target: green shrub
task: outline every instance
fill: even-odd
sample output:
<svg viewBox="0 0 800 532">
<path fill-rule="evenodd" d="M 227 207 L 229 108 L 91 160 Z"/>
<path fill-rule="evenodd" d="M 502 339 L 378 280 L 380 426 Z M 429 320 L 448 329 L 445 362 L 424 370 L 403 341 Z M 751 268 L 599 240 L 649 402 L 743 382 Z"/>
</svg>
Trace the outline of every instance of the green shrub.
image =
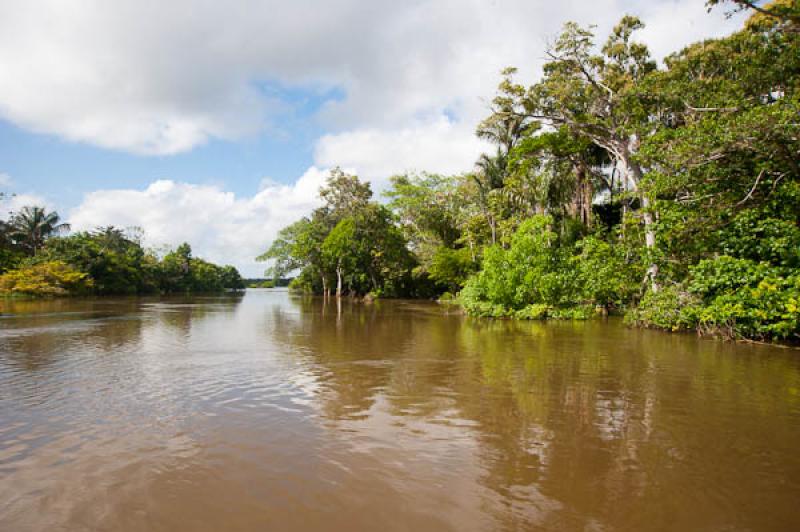
<svg viewBox="0 0 800 532">
<path fill-rule="evenodd" d="M 576 306 L 567 307 L 552 309 L 547 316 L 552 319 L 561 320 L 587 320 L 596 316 L 597 312 L 594 306 L 590 305 L 580 305 Z"/>
<path fill-rule="evenodd" d="M 700 331 L 730 338 L 784 339 L 800 339 L 800 275 L 786 277 L 775 277 L 763 279 L 754 287 L 746 287 L 737 291 L 716 296 L 698 312 L 698 326 Z"/>
<path fill-rule="evenodd" d="M 719 246 L 723 253 L 730 256 L 758 261 L 768 261 L 773 264 L 790 267 L 800 267 L 800 228 L 790 212 L 778 216 L 766 209 L 747 209 L 737 214 L 721 233 Z M 797 188 L 793 187 L 782 187 L 781 194 L 786 205 L 797 205 L 800 197 L 786 193 Z"/>
<path fill-rule="evenodd" d="M 482 270 L 468 280 L 458 298 L 467 313 L 477 316 L 512 317 L 519 319 L 588 319 L 596 315 L 595 305 L 606 307 L 619 306 L 627 302 L 640 289 L 641 267 L 634 261 L 627 261 L 623 247 L 613 245 L 597 237 L 587 237 L 577 243 L 575 247 L 560 243 L 552 228 L 552 218 L 548 216 L 535 216 L 522 223 L 512 237 L 508 250 L 494 245 L 485 251 Z"/>
<path fill-rule="evenodd" d="M 729 256 L 721 256 L 715 259 L 703 260 L 690 268 L 688 290 L 707 301 L 718 295 L 735 292 L 744 287 L 755 286 L 764 278 L 782 275 L 780 270 L 764 262 L 757 263 L 751 260 L 734 258 Z"/>
<path fill-rule="evenodd" d="M 558 305 L 570 301 L 568 292 L 574 285 L 574 274 L 557 242 L 556 234 L 551 230 L 552 218 L 548 216 L 535 216 L 522 223 L 512 237 L 509 248 L 505 249 L 496 244 L 485 251 L 481 271 L 469 279 L 462 291 L 461 298 L 468 312 L 482 315 L 509 314 L 523 309 L 532 304 Z M 494 307 L 502 308 L 503 312 Z"/>
<path fill-rule="evenodd" d="M 513 316 L 517 319 L 530 320 L 540 320 L 548 318 L 552 309 L 549 305 L 543 304 L 531 304 L 518 311 L 514 312 Z"/>
<path fill-rule="evenodd" d="M 470 275 L 474 273 L 476 269 L 476 265 L 468 248 L 453 249 L 441 246 L 435 251 L 428 268 L 428 272 L 431 279 L 451 291 L 458 291 L 466 282 Z"/>
<path fill-rule="evenodd" d="M 589 236 L 578 242 L 575 248 L 580 252 L 571 259 L 577 274 L 577 289 L 584 301 L 591 302 L 604 307 L 620 306 L 628 302 L 641 288 L 641 281 L 644 275 L 643 269 L 639 263 L 626 259 L 625 250 L 621 245 L 615 245 L 593 236 Z"/>
<path fill-rule="evenodd" d="M 775 267 L 763 262 L 724 256 L 711 260 L 703 260 L 691 268 L 686 288 L 675 286 L 665 287 L 657 293 L 650 292 L 644 298 L 637 309 L 628 316 L 628 321 L 640 325 L 672 330 L 697 329 L 700 333 L 714 335 L 732 339 L 747 338 L 778 340 L 796 340 L 800 338 L 800 277 L 795 270 Z"/>
<path fill-rule="evenodd" d="M 716 259 L 701 261 L 690 269 L 689 290 L 702 299 L 704 304 L 697 314 L 698 327 L 700 331 L 732 338 L 789 339 L 798 337 L 798 301 L 800 297 L 800 277 L 795 269 L 775 267 L 765 262 L 723 256 Z"/>
<path fill-rule="evenodd" d="M 636 309 L 626 315 L 626 322 L 634 325 L 657 328 L 674 331 L 686 330 L 695 328 L 697 324 L 696 313 L 699 302 L 698 298 L 684 289 L 680 285 L 662 287 L 658 292 L 647 292 Z"/>
</svg>

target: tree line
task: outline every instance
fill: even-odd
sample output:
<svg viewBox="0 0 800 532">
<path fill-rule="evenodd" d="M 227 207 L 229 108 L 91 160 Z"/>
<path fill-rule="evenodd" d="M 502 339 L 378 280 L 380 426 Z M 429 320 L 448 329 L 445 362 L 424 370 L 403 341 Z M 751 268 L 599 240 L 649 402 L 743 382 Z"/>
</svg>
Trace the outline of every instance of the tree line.
<svg viewBox="0 0 800 532">
<path fill-rule="evenodd" d="M 487 117 L 479 124 L 476 134 L 494 147 L 478 159 L 472 172 L 451 177 L 424 173 L 394 176 L 383 204 L 374 200 L 368 184 L 337 169 L 321 192 L 323 206 L 284 230 L 260 259 L 272 261 L 270 273 L 279 277 L 298 271 L 294 286 L 314 293 L 456 298 L 470 315 L 525 318 L 585 318 L 600 312 L 624 312 L 630 323 L 673 330 L 695 330 L 732 337 L 798 340 L 800 287 L 800 1 L 778 0 L 765 4 L 742 1 L 708 1 L 751 13 L 742 29 L 726 37 L 695 43 L 667 57 L 660 67 L 635 34 L 645 26 L 638 18 L 625 15 L 602 42 L 591 28 L 569 22 L 550 45 L 540 79 L 528 87 L 515 81 L 516 69 L 505 69 Z"/>
<path fill-rule="evenodd" d="M 124 294 L 211 292 L 244 288 L 244 281 L 234 266 L 219 266 L 192 255 L 191 247 L 185 243 L 161 257 L 151 250 L 145 249 L 141 242 L 141 232 L 137 230 L 126 231 L 112 226 L 98 228 L 92 231 L 69 234 L 70 226 L 61 222 L 59 215 L 39 207 L 24 207 L 11 215 L 8 221 L 0 222 L 0 293 L 8 295 Z"/>
</svg>

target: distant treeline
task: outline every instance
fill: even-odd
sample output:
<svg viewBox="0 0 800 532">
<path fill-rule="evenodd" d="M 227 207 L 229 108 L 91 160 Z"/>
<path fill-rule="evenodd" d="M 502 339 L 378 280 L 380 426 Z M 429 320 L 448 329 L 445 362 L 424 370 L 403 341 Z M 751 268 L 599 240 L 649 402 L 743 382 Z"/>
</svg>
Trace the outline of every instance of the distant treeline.
<svg viewBox="0 0 800 532">
<path fill-rule="evenodd" d="M 268 278 L 250 278 L 244 279 L 245 285 L 249 288 L 266 288 L 287 287 L 291 284 L 292 278 L 282 278 L 276 279 Z"/>
<path fill-rule="evenodd" d="M 708 5 L 723 4 L 753 13 L 743 29 L 727 37 L 695 43 L 667 57 L 660 68 L 634 34 L 644 26 L 636 17 L 624 16 L 603 42 L 597 41 L 592 29 L 569 22 L 548 49 L 540 78 L 529 87 L 515 82 L 515 69 L 506 69 L 488 115 L 477 128 L 477 135 L 495 147 L 476 161 L 474 171 L 452 177 L 428 174 L 394 176 L 385 204 L 374 201 L 369 185 L 336 169 L 321 192 L 322 207 L 283 230 L 260 259 L 271 261 L 271 276 L 300 270 L 292 286 L 315 293 L 364 296 L 453 297 L 472 315 L 529 319 L 584 318 L 600 313 L 625 312 L 631 324 L 674 330 L 691 330 L 734 337 L 800 341 L 800 0 L 757 2 L 711 0 Z"/>
<path fill-rule="evenodd" d="M 67 235 L 69 226 L 60 222 L 58 214 L 39 207 L 26 207 L 11 215 L 9 222 L 0 222 L 0 293 L 10 295 L 125 294 L 211 292 L 243 289 L 246 285 L 234 266 L 219 266 L 192 256 L 191 247 L 185 243 L 160 257 L 154 252 L 142 246 L 140 232 L 108 227 Z"/>
</svg>

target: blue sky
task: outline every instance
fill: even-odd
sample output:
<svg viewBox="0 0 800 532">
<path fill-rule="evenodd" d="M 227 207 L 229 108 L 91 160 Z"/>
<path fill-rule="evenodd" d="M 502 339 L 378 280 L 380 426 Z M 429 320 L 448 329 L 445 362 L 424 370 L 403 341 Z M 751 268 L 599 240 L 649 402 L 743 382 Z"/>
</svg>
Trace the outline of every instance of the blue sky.
<svg viewBox="0 0 800 532">
<path fill-rule="evenodd" d="M 36 202 L 55 209 L 78 230 L 103 225 L 143 227 L 148 245 L 159 248 L 190 241 L 196 254 L 218 262 L 233 263 L 248 275 L 258 275 L 264 266 L 253 261 L 280 229 L 311 210 L 318 202 L 316 195 L 330 168 L 337 165 L 357 173 L 380 191 L 392 174 L 408 171 L 467 172 L 485 145 L 473 136 L 476 124 L 485 115 L 502 67 L 517 66 L 521 82 L 532 82 L 539 72 L 547 43 L 567 20 L 594 25 L 601 40 L 624 13 L 638 14 L 648 26 L 639 34 L 657 59 L 699 39 L 727 34 L 741 25 L 741 17 L 726 18 L 720 9 L 708 15 L 703 0 L 611 0 L 550 2 L 526 0 L 304 0 L 292 3 L 274 0 L 189 1 L 126 0 L 68 3 L 57 0 L 5 0 L 0 6 L 0 188 L 18 195 L 4 210 Z"/>
<path fill-rule="evenodd" d="M 263 132 L 235 140 L 212 139 L 188 151 L 175 154 L 146 156 L 119 150 L 110 150 L 87 143 L 66 140 L 56 135 L 28 131 L 6 120 L 0 120 L 0 159 L 3 173 L 13 177 L 14 189 L 20 192 L 31 192 L 64 206 L 78 205 L 86 192 L 103 188 L 144 188 L 154 180 L 163 179 L 218 185 L 241 195 L 255 194 L 265 178 L 280 182 L 292 182 L 312 164 L 314 141 L 325 132 L 315 115 L 324 103 L 341 100 L 341 91 L 291 90 L 270 89 L 269 94 L 279 94 L 286 107 L 273 119 L 280 126 L 267 126 Z"/>
</svg>

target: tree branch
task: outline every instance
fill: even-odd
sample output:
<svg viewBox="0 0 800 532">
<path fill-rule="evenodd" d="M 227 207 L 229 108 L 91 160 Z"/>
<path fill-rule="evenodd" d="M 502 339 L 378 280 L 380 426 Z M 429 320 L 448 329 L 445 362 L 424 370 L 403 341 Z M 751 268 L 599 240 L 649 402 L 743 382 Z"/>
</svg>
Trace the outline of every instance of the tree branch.
<svg viewBox="0 0 800 532">
<path fill-rule="evenodd" d="M 695 107 L 690 105 L 684 101 L 684 104 L 688 110 L 695 112 L 735 112 L 739 111 L 739 107 Z"/>
<path fill-rule="evenodd" d="M 757 178 L 753 186 L 745 197 L 741 201 L 736 204 L 736 206 L 740 206 L 751 198 L 759 183 L 766 171 L 762 169 Z"/>
</svg>

